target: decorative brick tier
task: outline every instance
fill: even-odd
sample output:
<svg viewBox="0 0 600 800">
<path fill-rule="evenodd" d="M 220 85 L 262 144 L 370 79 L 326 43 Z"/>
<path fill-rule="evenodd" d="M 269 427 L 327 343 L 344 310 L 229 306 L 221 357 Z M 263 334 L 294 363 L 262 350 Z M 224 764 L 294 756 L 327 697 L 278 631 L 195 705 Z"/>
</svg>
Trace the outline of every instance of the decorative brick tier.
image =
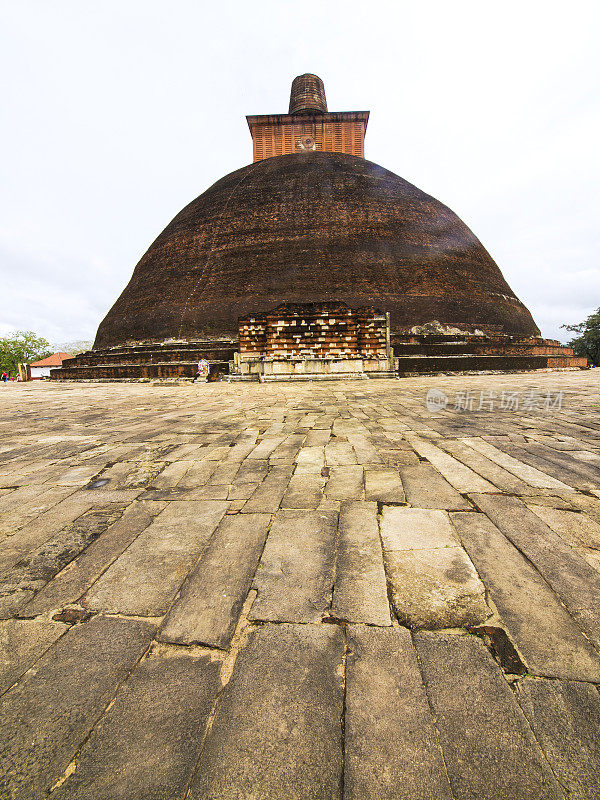
<svg viewBox="0 0 600 800">
<path fill-rule="evenodd" d="M 390 359 L 389 316 L 369 306 L 353 310 L 340 301 L 302 304 L 283 303 L 270 311 L 241 318 L 239 322 L 239 351 L 235 359 L 235 372 L 240 376 L 282 380 L 294 378 L 336 376 L 363 376 L 367 373 L 390 373 L 392 365 Z"/>
<path fill-rule="evenodd" d="M 56 380 L 139 380 L 175 378 L 193 378 L 197 372 L 198 361 L 203 358 L 210 362 L 212 376 L 227 373 L 237 347 L 237 342 L 230 339 L 224 340 L 205 340 L 171 343 L 150 343 L 88 351 L 63 362 L 62 369 L 51 370 L 51 379 Z"/>
<path fill-rule="evenodd" d="M 391 340 L 397 371 L 400 376 L 443 372 L 484 371 L 502 371 L 509 372 L 542 369 L 587 368 L 587 359 L 574 356 L 572 349 L 555 340 L 547 340 L 539 337 L 523 338 L 498 334 L 489 336 L 468 334 L 453 335 L 392 333 Z"/>
</svg>

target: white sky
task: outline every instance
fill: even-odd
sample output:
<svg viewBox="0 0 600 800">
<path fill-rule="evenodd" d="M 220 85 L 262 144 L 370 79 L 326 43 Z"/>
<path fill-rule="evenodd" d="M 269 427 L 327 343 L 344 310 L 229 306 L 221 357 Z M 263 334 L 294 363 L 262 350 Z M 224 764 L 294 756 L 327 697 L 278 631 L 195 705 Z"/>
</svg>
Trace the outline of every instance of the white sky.
<svg viewBox="0 0 600 800">
<path fill-rule="evenodd" d="M 330 110 L 371 110 L 365 155 L 448 205 L 469 225 L 493 256 L 513 290 L 530 309 L 544 336 L 566 338 L 559 324 L 579 322 L 600 304 L 600 267 L 598 261 L 600 194 L 600 3 L 593 1 L 380 0 L 299 2 L 288 0 L 0 0 L 0 271 L 2 291 L 0 333 L 29 328 L 57 343 L 93 338 L 98 324 L 124 287 L 141 255 L 177 212 L 219 178 L 251 161 L 251 141 L 244 115 L 287 112 L 291 79 L 309 71 L 323 78 Z"/>
</svg>

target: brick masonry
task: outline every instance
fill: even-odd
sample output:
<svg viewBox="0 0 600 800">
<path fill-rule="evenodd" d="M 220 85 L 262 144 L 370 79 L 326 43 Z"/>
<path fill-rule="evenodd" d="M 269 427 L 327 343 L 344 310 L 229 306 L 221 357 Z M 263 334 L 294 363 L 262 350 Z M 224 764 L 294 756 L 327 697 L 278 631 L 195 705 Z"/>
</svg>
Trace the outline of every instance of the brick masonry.
<svg viewBox="0 0 600 800">
<path fill-rule="evenodd" d="M 371 358 L 386 358 L 388 353 L 387 317 L 373 308 L 350 309 L 344 303 L 284 304 L 267 313 L 243 317 L 239 323 L 239 346 L 240 358 L 245 361 L 268 358 L 277 359 L 309 358 L 314 359 L 366 357 Z"/>
</svg>

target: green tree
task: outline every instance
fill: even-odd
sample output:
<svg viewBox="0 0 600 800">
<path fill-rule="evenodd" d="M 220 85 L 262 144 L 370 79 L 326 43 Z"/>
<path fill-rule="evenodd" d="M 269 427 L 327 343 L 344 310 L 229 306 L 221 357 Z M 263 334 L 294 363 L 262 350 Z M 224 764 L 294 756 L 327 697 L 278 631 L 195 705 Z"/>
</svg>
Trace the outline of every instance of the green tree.
<svg viewBox="0 0 600 800">
<path fill-rule="evenodd" d="M 567 343 L 572 347 L 575 355 L 580 356 L 587 356 L 594 366 L 600 366 L 600 307 L 583 322 L 576 325 L 562 325 L 561 327 L 572 333 L 578 335 Z"/>
<path fill-rule="evenodd" d="M 18 363 L 27 363 L 48 357 L 53 352 L 48 341 L 42 337 L 37 336 L 33 331 L 16 331 L 15 333 L 0 338 L 0 370 L 12 374 L 17 373 Z"/>
</svg>

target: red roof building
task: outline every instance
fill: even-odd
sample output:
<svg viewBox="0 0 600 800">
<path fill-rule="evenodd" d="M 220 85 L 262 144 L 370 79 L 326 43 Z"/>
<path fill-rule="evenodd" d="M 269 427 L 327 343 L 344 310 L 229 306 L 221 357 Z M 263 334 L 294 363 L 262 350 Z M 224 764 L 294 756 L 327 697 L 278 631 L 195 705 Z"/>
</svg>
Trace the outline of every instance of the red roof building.
<svg viewBox="0 0 600 800">
<path fill-rule="evenodd" d="M 69 354 L 64 352 L 58 352 L 36 362 L 29 363 L 29 371 L 31 380 L 40 379 L 46 377 L 50 378 L 50 369 L 61 367 L 63 360 L 73 357 Z"/>
</svg>

